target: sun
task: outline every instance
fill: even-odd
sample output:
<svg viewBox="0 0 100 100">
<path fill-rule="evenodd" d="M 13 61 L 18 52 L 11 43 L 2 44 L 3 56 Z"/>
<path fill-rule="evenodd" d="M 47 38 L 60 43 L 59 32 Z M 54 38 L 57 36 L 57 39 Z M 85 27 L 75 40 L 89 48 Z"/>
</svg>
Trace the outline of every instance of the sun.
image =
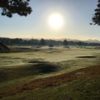
<svg viewBox="0 0 100 100">
<path fill-rule="evenodd" d="M 57 13 L 54 13 L 50 15 L 48 19 L 48 23 L 51 28 L 56 29 L 60 29 L 63 25 L 64 24 L 63 17 L 61 14 Z"/>
</svg>

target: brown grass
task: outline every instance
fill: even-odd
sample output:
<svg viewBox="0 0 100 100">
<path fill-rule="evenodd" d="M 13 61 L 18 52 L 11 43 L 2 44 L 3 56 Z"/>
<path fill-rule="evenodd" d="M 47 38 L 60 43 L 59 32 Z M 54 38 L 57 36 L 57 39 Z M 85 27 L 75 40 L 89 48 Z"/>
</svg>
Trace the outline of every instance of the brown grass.
<svg viewBox="0 0 100 100">
<path fill-rule="evenodd" d="M 57 86 L 63 84 L 70 82 L 74 80 L 88 78 L 94 78 L 100 76 L 100 65 L 95 66 L 90 67 L 86 68 L 80 69 L 79 70 L 68 73 L 66 73 L 64 74 L 51 77 L 38 79 L 32 81 L 28 83 L 20 84 L 16 86 L 11 87 L 13 86 L 11 86 L 7 89 L 4 91 L 0 91 L 0 96 L 1 98 L 5 96 L 10 96 L 15 95 L 19 93 L 21 93 L 27 90 L 32 90 L 42 88 Z"/>
</svg>

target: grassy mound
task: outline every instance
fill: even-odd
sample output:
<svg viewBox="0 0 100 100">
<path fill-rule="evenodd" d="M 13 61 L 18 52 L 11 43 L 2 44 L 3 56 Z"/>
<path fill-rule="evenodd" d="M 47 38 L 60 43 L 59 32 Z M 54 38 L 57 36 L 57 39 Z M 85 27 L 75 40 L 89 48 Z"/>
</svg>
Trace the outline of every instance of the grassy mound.
<svg viewBox="0 0 100 100">
<path fill-rule="evenodd" d="M 40 61 L 42 62 L 37 62 L 34 64 L 30 64 L 22 66 L 15 68 L 11 67 L 13 68 L 1 68 L 0 71 L 0 82 L 2 82 L 15 79 L 21 78 L 29 76 L 39 75 L 40 74 L 44 74 L 48 73 L 48 74 L 53 72 L 57 72 L 58 71 L 60 67 L 54 64 L 48 63 L 49 62 L 44 62 Z"/>
</svg>

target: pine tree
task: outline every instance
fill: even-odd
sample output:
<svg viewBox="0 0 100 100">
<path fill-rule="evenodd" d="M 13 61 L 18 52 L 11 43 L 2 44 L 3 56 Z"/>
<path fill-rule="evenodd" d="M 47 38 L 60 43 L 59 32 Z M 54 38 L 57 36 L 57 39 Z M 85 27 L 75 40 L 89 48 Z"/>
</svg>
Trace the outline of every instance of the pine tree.
<svg viewBox="0 0 100 100">
<path fill-rule="evenodd" d="M 0 0 L 0 7 L 2 11 L 1 14 L 5 16 L 12 17 L 13 14 L 17 14 L 22 16 L 26 16 L 32 12 L 32 10 L 30 6 L 29 5 L 29 1 L 31 0 Z"/>
<path fill-rule="evenodd" d="M 95 9 L 95 13 L 92 19 L 93 23 L 99 25 L 100 25 L 100 0 L 98 0 L 97 8 Z"/>
</svg>

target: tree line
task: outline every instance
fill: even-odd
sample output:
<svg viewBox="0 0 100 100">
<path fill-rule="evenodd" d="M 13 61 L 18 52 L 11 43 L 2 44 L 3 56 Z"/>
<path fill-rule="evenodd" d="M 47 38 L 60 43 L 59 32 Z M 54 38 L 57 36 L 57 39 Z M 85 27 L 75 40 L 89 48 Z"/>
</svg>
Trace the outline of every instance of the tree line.
<svg viewBox="0 0 100 100">
<path fill-rule="evenodd" d="M 60 40 L 46 39 L 41 38 L 43 39 L 28 39 L 14 38 L 15 39 L 7 38 L 0 38 L 0 42 L 6 44 L 4 45 L 15 46 L 38 46 L 36 47 L 47 46 L 51 47 L 56 46 L 65 46 L 63 47 L 77 46 L 77 47 L 80 46 L 78 47 L 91 46 L 100 46 L 100 44 L 98 41 L 97 43 L 95 42 L 79 41 L 80 40 L 67 40 L 69 39 Z"/>
</svg>

